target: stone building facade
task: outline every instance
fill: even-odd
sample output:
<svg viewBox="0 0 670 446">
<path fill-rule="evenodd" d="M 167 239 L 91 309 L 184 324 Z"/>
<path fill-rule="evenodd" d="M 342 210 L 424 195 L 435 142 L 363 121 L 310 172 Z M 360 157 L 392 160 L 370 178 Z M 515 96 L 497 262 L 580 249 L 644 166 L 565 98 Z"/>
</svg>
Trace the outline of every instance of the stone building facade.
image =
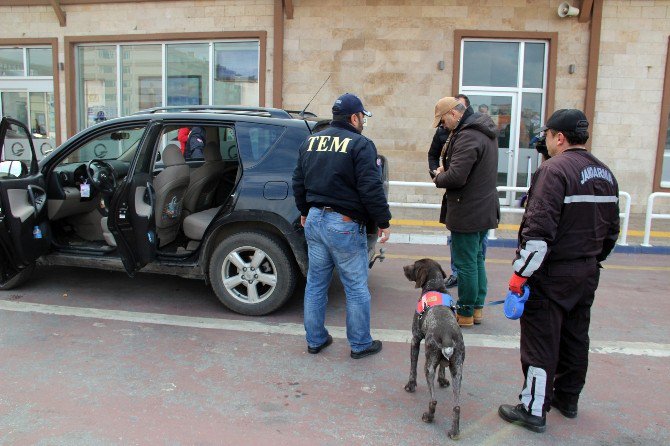
<svg viewBox="0 0 670 446">
<path fill-rule="evenodd" d="M 389 160 L 392 181 L 428 181 L 426 154 L 434 130 L 430 126 L 436 99 L 462 91 L 476 98 L 475 105 L 487 104 L 507 139 L 502 139 L 500 185 L 525 186 L 528 176 L 527 167 L 536 168 L 531 131 L 556 108 L 584 108 L 592 122 L 591 150 L 614 170 L 622 189 L 632 195 L 633 212 L 644 212 L 649 193 L 670 190 L 670 143 L 667 136 L 670 105 L 670 69 L 667 62 L 670 31 L 670 0 L 570 0 L 580 11 L 578 16 L 558 17 L 559 0 L 177 0 L 149 1 L 61 0 L 56 8 L 47 0 L 0 0 L 0 92 L 15 93 L 21 85 L 2 72 L 2 49 L 48 47 L 53 49 L 52 99 L 52 136 L 57 144 L 89 124 L 94 106 L 82 104 L 82 98 L 123 79 L 126 71 L 116 66 L 119 78 L 111 83 L 86 83 L 82 61 L 87 49 L 115 45 L 118 59 L 140 57 L 125 50 L 149 44 L 157 45 L 154 64 L 145 63 L 147 69 L 169 63 L 172 45 L 210 45 L 212 53 L 198 62 L 214 68 L 199 83 L 199 102 L 217 104 L 221 97 L 246 104 L 302 110 L 330 75 L 308 110 L 327 117 L 334 98 L 345 91 L 357 93 L 373 113 L 365 132 Z M 193 88 L 193 76 L 176 76 L 157 68 L 156 74 L 126 83 L 142 87 L 135 105 L 128 105 L 123 92 L 117 93 L 116 114 L 137 110 L 140 105 L 167 105 L 191 98 L 170 93 L 171 88 Z M 218 51 L 234 51 L 235 42 L 255 42 L 249 61 L 257 54 L 256 75 L 225 85 L 227 93 L 232 87 L 237 95 L 217 93 L 226 79 L 226 67 L 218 69 Z M 393 188 L 392 201 L 439 203 L 440 192 L 422 188 Z M 258 92 L 243 101 L 238 91 L 251 88 Z"/>
</svg>

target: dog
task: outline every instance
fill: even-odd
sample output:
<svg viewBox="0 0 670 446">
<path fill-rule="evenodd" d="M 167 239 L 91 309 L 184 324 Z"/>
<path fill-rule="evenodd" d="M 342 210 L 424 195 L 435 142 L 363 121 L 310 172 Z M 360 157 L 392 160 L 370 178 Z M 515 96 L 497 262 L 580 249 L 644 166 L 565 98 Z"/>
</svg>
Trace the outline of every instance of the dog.
<svg viewBox="0 0 670 446">
<path fill-rule="evenodd" d="M 425 338 L 425 349 L 426 359 L 424 368 L 428 387 L 430 392 L 430 399 L 428 411 L 423 413 L 422 420 L 428 423 L 433 421 L 437 403 L 434 393 L 435 370 L 439 365 L 438 380 L 440 387 L 446 387 L 450 385 L 445 375 L 445 369 L 448 365 L 451 374 L 454 400 L 452 426 L 447 435 L 453 439 L 457 439 L 459 435 L 460 409 L 460 395 L 463 365 L 465 356 L 465 348 L 462 334 L 452 307 L 443 305 L 426 308 L 421 315 L 415 310 L 412 325 L 412 335 L 410 361 L 411 362 L 409 380 L 404 388 L 407 392 L 414 393 L 416 388 L 417 366 L 421 340 Z M 415 288 L 422 288 L 422 296 L 431 291 L 446 293 L 444 282 L 446 275 L 439 264 L 432 259 L 424 258 L 404 267 L 404 274 L 408 280 L 415 282 Z"/>
</svg>

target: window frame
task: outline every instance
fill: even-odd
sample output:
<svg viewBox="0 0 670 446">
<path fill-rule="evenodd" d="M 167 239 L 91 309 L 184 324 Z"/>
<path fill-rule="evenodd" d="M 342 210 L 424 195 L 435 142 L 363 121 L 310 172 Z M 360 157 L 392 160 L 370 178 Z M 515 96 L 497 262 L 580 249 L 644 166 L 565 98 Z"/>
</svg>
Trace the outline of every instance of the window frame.
<svg viewBox="0 0 670 446">
<path fill-rule="evenodd" d="M 66 89 L 65 101 L 66 105 L 66 128 L 69 135 L 77 134 L 78 118 L 78 101 L 77 94 L 78 88 L 77 59 L 76 55 L 78 46 L 87 44 L 96 45 L 120 45 L 154 43 L 214 42 L 232 40 L 256 40 L 259 44 L 259 107 L 266 107 L 266 73 L 267 51 L 267 31 L 260 30 L 258 31 L 230 31 L 218 32 L 172 33 L 138 35 L 134 34 L 85 36 L 64 36 L 65 45 Z"/>
<path fill-rule="evenodd" d="M 12 39 L 0 38 L 0 47 L 10 47 L 39 48 L 51 48 L 52 54 L 52 76 L 29 76 L 21 77 L 21 79 L 38 80 L 52 80 L 53 84 L 54 116 L 55 134 L 55 145 L 58 146 L 63 142 L 61 130 L 60 84 L 60 72 L 58 58 L 59 49 L 57 38 L 40 38 Z M 5 81 L 12 79 L 9 77 L 1 77 Z"/>
<path fill-rule="evenodd" d="M 668 38 L 668 46 L 666 58 L 665 76 L 664 79 L 662 101 L 660 116 L 657 151 L 655 165 L 652 192 L 670 192 L 670 187 L 665 187 L 661 185 L 662 179 L 662 173 L 664 158 L 664 152 L 668 137 L 668 122 L 670 119 L 670 35 Z"/>
<path fill-rule="evenodd" d="M 558 32 L 553 32 L 549 33 L 539 32 L 505 31 L 479 30 L 472 30 L 459 29 L 454 30 L 453 51 L 452 94 L 455 95 L 459 93 L 459 88 L 461 80 L 462 41 L 469 39 L 527 41 L 543 41 L 547 43 L 548 47 L 548 52 L 546 72 L 546 87 L 545 85 L 546 97 L 544 100 L 544 116 L 548 116 L 549 111 L 554 110 L 554 106 L 556 85 L 556 72 L 558 49 Z"/>
</svg>

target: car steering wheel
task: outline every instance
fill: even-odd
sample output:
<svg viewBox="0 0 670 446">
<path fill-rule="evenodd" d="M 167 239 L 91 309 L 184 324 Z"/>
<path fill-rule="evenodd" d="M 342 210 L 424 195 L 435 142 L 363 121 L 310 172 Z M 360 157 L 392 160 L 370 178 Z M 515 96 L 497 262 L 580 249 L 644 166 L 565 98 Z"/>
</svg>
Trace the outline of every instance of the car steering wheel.
<svg viewBox="0 0 670 446">
<path fill-rule="evenodd" d="M 89 182 L 97 189 L 103 193 L 108 194 L 113 193 L 116 187 L 116 182 L 115 171 L 111 164 L 99 159 L 92 159 L 87 165 L 86 171 Z"/>
</svg>

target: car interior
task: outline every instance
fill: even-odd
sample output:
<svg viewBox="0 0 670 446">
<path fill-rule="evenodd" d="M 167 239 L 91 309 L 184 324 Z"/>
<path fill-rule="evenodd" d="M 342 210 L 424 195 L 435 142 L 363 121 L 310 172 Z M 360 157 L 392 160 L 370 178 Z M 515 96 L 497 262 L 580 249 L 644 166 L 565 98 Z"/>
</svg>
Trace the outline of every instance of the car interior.
<svg viewBox="0 0 670 446">
<path fill-rule="evenodd" d="M 167 125 L 155 142 L 153 163 L 151 168 L 153 195 L 149 194 L 146 187 L 137 187 L 133 198 L 137 214 L 155 218 L 158 253 L 168 256 L 187 256 L 197 249 L 207 227 L 222 206 L 230 197 L 241 174 L 234 126 L 201 126 L 205 131 L 206 139 L 202 157 L 190 158 L 186 147 L 186 158 L 176 134 L 183 125 Z M 102 255 L 115 253 L 116 242 L 108 226 L 108 207 L 118 186 L 127 175 L 145 130 L 145 125 L 111 130 L 81 144 L 58 163 L 48 175 L 47 182 L 48 209 L 54 244 L 61 250 L 85 251 Z"/>
</svg>

